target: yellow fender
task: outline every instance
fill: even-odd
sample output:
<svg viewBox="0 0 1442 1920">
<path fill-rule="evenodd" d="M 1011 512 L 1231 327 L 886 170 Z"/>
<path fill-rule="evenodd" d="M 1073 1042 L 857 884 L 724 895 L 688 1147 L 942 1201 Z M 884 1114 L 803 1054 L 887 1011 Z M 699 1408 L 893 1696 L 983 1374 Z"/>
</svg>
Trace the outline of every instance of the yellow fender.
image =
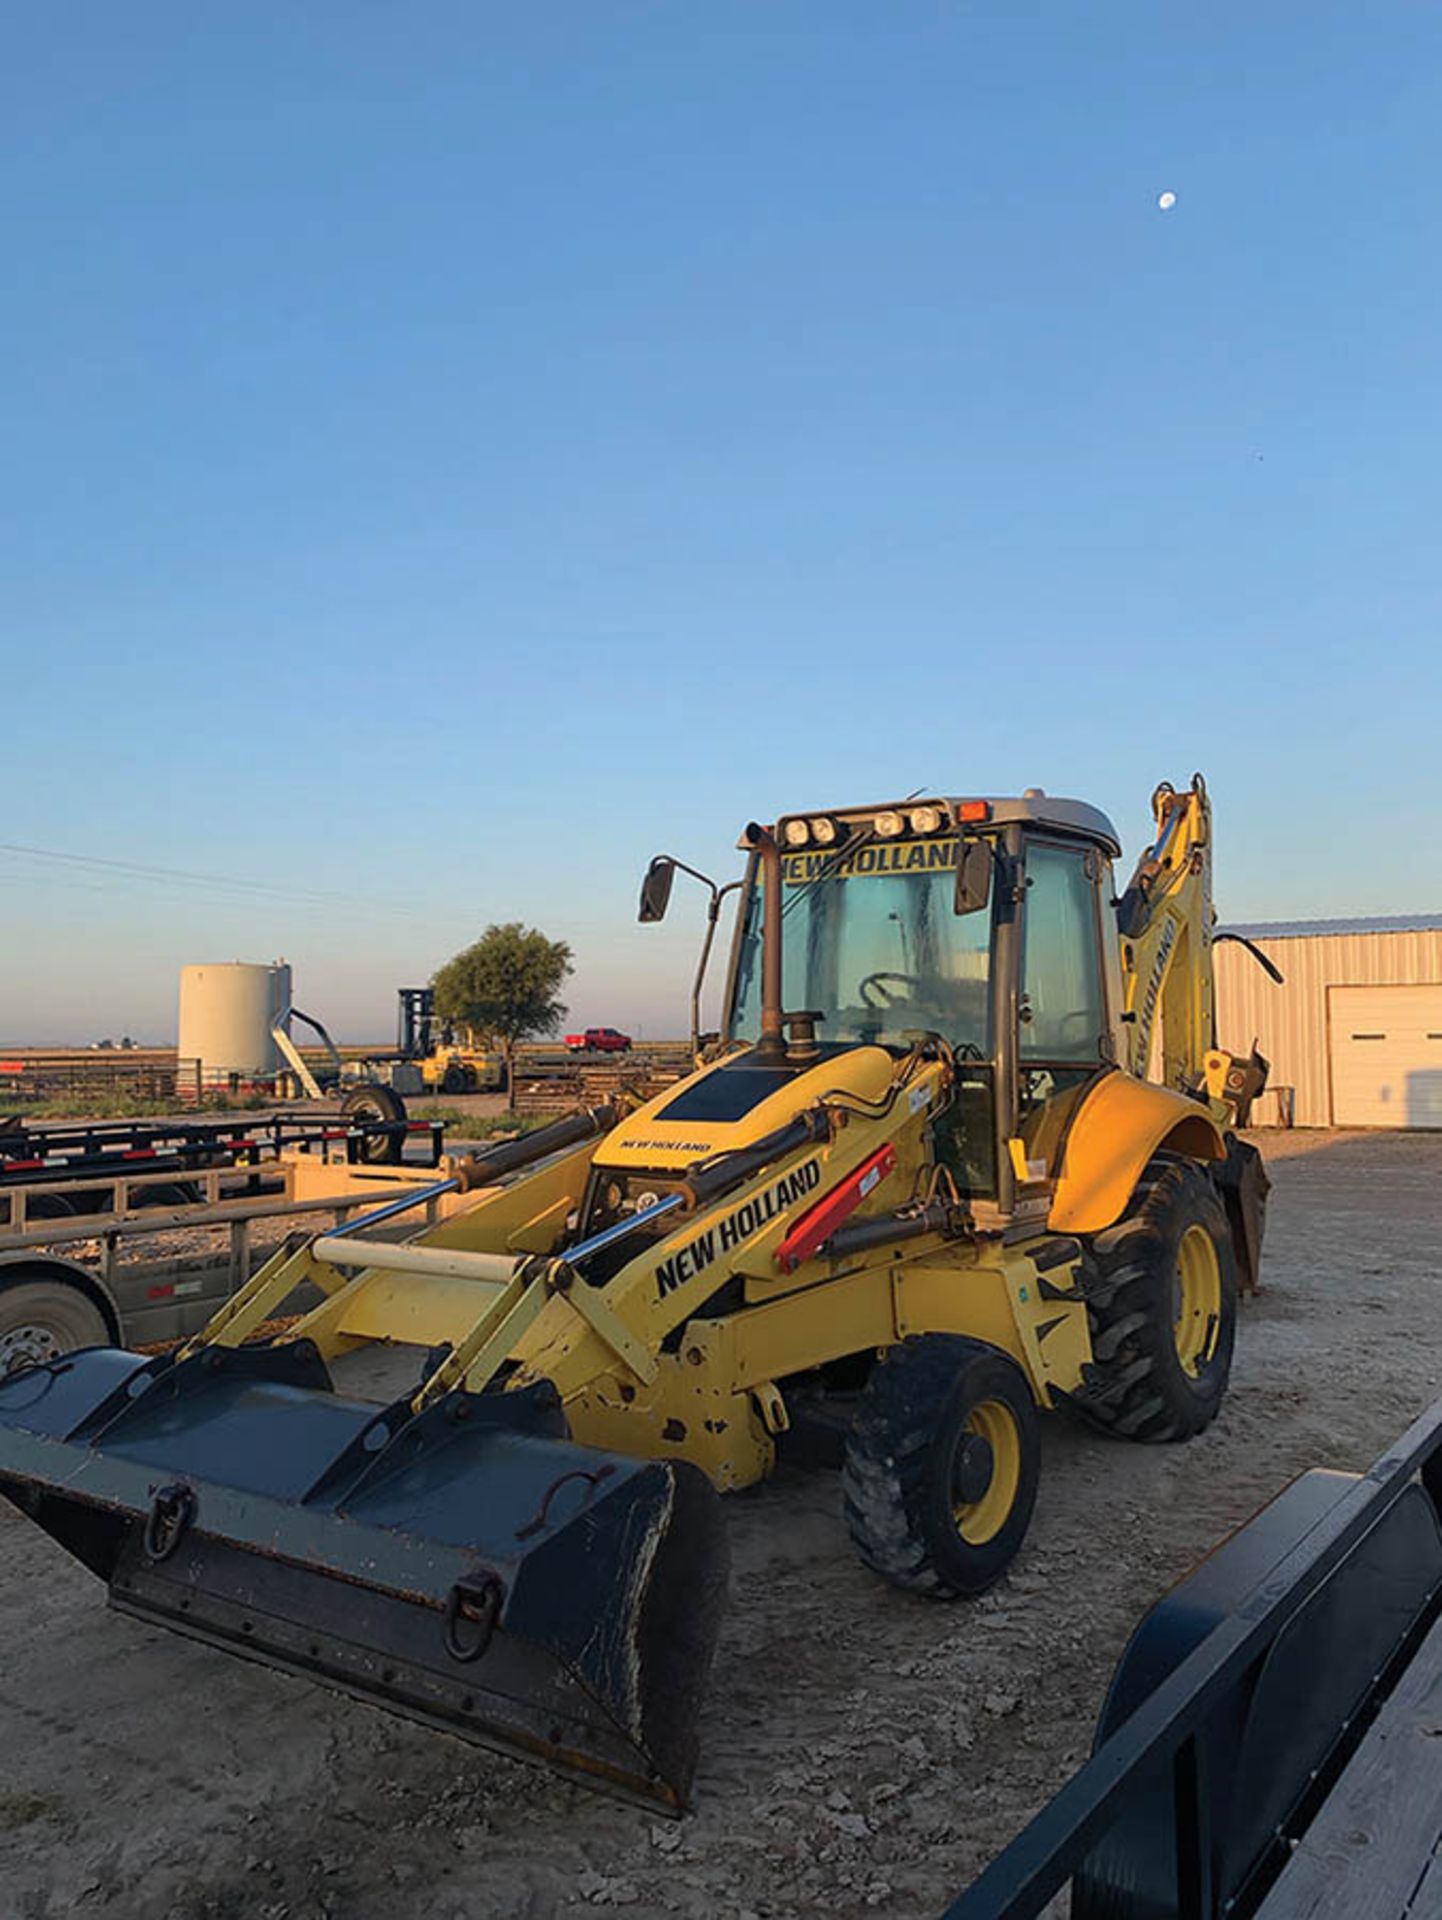
<svg viewBox="0 0 1442 1920">
<path fill-rule="evenodd" d="M 1051 1231 L 1093 1234 L 1115 1223 L 1125 1211 L 1146 1163 L 1160 1147 L 1201 1160 L 1225 1160 L 1226 1148 L 1220 1129 L 1207 1111 L 1177 1092 L 1114 1070 L 1100 1081 L 1081 1104 L 1065 1141 L 1060 1172 L 1048 1220 Z"/>
</svg>

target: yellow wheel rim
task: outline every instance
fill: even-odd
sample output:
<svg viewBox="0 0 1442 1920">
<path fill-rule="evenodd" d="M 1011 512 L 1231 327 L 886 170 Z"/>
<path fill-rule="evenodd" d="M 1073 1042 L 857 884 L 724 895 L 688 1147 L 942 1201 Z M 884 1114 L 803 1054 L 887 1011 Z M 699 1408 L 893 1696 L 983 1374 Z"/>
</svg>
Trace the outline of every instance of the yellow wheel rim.
<svg viewBox="0 0 1442 1920">
<path fill-rule="evenodd" d="M 1208 1229 L 1198 1224 L 1187 1228 L 1178 1250 L 1174 1342 L 1183 1371 L 1195 1378 L 1214 1350 L 1220 1318 L 1221 1300 L 1221 1274 L 1216 1248 Z"/>
<path fill-rule="evenodd" d="M 1021 1479 L 1021 1439 L 1014 1413 L 1001 1401 L 987 1400 L 972 1407 L 958 1436 L 957 1453 L 958 1462 L 969 1435 L 985 1442 L 990 1452 L 990 1477 L 984 1491 L 971 1501 L 953 1500 L 953 1515 L 958 1532 L 966 1545 L 983 1546 L 1002 1530 L 1014 1506 Z"/>
</svg>

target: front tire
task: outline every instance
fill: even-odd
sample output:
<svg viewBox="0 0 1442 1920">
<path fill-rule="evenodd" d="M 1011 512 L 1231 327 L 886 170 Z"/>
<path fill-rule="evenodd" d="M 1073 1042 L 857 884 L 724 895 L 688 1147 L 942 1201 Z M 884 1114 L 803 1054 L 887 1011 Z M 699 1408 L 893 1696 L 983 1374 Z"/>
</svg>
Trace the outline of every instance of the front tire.
<svg viewBox="0 0 1442 1920">
<path fill-rule="evenodd" d="M 864 1563 L 894 1585 L 946 1599 L 980 1594 L 1001 1576 L 1021 1545 L 1034 1507 L 1039 1473 L 1039 1444 L 1033 1400 L 1025 1378 L 1009 1357 L 980 1342 L 959 1336 L 934 1334 L 909 1338 L 885 1352 L 871 1373 L 846 1443 L 842 1480 L 845 1517 L 853 1543 Z"/>
<path fill-rule="evenodd" d="M 1092 1424 L 1118 1436 L 1146 1442 L 1180 1441 L 1202 1431 L 1217 1415 L 1228 1383 L 1235 1336 L 1237 1279 L 1235 1254 L 1225 1208 L 1207 1174 L 1196 1163 L 1162 1152 L 1149 1161 L 1124 1218 L 1086 1243 L 1079 1284 L 1086 1297 L 1094 1358 L 1073 1401 Z"/>
</svg>

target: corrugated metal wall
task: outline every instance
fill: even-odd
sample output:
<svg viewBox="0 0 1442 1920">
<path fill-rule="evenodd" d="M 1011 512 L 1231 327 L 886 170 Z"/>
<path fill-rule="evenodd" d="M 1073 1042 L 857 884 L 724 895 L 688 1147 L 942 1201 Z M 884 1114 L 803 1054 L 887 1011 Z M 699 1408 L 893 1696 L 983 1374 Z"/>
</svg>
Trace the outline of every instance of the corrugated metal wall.
<svg viewBox="0 0 1442 1920">
<path fill-rule="evenodd" d="M 1215 947 L 1219 1045 L 1244 1054 L 1254 1039 L 1271 1063 L 1270 1087 L 1293 1087 L 1296 1126 L 1326 1127 L 1332 1124 L 1329 1063 L 1328 990 L 1329 985 L 1404 985 L 1442 982 L 1442 930 L 1269 937 L 1255 943 L 1285 975 L 1285 986 L 1275 985 L 1245 949 L 1233 941 Z M 1278 1102 L 1270 1091 L 1258 1103 L 1253 1116 L 1259 1125 L 1277 1124 Z"/>
</svg>

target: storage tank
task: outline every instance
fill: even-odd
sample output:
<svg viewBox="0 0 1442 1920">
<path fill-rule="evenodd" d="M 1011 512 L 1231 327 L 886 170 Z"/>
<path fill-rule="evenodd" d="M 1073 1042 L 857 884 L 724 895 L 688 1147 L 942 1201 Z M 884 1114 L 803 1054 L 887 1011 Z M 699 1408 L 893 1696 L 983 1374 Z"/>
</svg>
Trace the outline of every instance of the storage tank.
<svg viewBox="0 0 1442 1920">
<path fill-rule="evenodd" d="M 270 1028 L 291 1001 L 291 968 L 285 963 L 261 964 L 235 961 L 186 965 L 181 969 L 177 1054 L 184 1075 L 191 1060 L 198 1062 L 199 1080 L 202 1087 L 227 1086 L 232 1083 L 272 1077 L 280 1064 Z"/>
</svg>

